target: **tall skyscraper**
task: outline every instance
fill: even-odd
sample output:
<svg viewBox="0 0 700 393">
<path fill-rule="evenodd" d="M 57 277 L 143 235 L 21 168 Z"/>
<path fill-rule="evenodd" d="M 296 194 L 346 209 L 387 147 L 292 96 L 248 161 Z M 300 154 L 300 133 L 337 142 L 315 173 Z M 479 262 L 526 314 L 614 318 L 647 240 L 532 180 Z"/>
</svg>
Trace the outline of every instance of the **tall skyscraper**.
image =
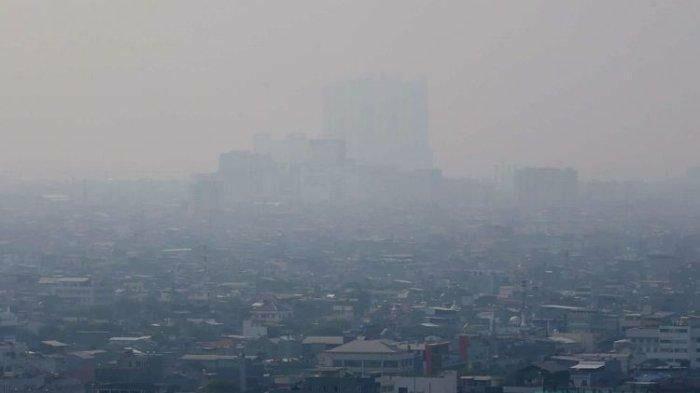
<svg viewBox="0 0 700 393">
<path fill-rule="evenodd" d="M 576 202 L 578 193 L 578 175 L 577 171 L 571 168 L 559 169 L 561 168 L 535 168 L 531 167 L 517 170 L 514 179 L 514 183 L 517 201 L 521 207 L 537 209 L 564 208 L 568 208 L 574 206 Z"/>
<path fill-rule="evenodd" d="M 365 165 L 394 167 L 403 170 L 431 169 L 433 165 L 433 155 L 429 144 L 427 84 L 425 80 L 407 81 L 390 77 L 383 76 L 349 80 L 330 86 L 325 90 L 324 127 L 326 135 L 331 138 L 345 140 L 348 158 Z"/>
</svg>

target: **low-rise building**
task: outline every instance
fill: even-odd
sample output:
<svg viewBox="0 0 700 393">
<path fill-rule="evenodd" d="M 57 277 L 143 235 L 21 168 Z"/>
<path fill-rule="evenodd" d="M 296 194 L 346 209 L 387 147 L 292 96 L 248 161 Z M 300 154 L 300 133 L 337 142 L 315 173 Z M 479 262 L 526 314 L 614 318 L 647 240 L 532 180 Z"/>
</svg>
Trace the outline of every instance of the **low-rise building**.
<svg viewBox="0 0 700 393">
<path fill-rule="evenodd" d="M 45 296 L 58 298 L 65 302 L 73 305 L 88 306 L 102 304 L 106 301 L 103 291 L 95 285 L 94 281 L 89 277 L 41 277 L 38 282 L 41 294 Z"/>
<path fill-rule="evenodd" d="M 626 335 L 633 345 L 635 354 L 644 356 L 642 357 L 647 360 L 653 359 L 667 362 L 671 366 L 679 367 L 700 368 L 700 320 L 695 319 L 681 318 L 674 323 L 661 325 L 655 329 L 634 328 L 626 330 Z"/>
<path fill-rule="evenodd" d="M 382 393 L 457 393 L 458 384 L 456 371 L 449 371 L 437 376 L 427 377 L 405 376 L 399 376 L 391 375 L 380 377 L 381 389 Z"/>
<path fill-rule="evenodd" d="M 319 365 L 323 367 L 341 367 L 355 373 L 368 374 L 376 373 L 389 374 L 411 373 L 417 371 L 420 367 L 420 359 L 415 351 L 400 349 L 396 343 L 386 340 L 366 340 L 358 339 L 323 352 L 319 356 Z"/>
</svg>

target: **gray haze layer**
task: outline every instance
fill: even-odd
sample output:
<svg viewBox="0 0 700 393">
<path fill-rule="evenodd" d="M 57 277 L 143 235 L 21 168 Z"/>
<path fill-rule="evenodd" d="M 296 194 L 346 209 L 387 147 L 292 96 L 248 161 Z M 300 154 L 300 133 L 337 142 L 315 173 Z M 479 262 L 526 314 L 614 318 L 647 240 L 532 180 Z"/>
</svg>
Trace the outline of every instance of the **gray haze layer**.
<svg viewBox="0 0 700 393">
<path fill-rule="evenodd" d="M 428 80 L 430 102 L 430 136 L 437 164 L 449 175 L 489 176 L 496 164 L 576 166 L 588 177 L 655 177 L 679 173 L 698 163 L 697 152 L 700 142 L 698 111 L 700 56 L 700 1 L 431 1 L 427 0 L 179 1 L 49 1 L 5 0 L 0 7 L 0 163 L 6 171 L 37 175 L 166 174 L 211 170 L 220 152 L 248 146 L 254 133 L 265 132 L 280 135 L 292 132 L 321 133 L 322 91 L 330 83 L 364 74 L 384 73 Z"/>
</svg>

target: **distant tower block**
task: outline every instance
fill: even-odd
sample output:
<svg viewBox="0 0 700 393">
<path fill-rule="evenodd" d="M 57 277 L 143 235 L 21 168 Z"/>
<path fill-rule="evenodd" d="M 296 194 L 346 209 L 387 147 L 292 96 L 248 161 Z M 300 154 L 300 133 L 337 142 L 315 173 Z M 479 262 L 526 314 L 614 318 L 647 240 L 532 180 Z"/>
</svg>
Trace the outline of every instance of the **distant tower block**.
<svg viewBox="0 0 700 393">
<path fill-rule="evenodd" d="M 427 84 L 425 80 L 409 81 L 383 76 L 345 81 L 325 88 L 324 127 L 327 137 L 346 141 L 348 158 L 355 160 L 361 165 L 386 166 L 410 171 L 433 168 L 433 154 L 429 144 Z"/>
</svg>

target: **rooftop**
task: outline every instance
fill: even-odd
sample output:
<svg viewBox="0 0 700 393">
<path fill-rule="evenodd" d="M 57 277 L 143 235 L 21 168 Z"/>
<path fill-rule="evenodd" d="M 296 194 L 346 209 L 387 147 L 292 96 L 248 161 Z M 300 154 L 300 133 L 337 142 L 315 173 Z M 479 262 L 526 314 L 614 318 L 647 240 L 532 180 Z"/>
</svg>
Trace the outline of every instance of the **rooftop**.
<svg viewBox="0 0 700 393">
<path fill-rule="evenodd" d="M 228 355 L 206 354 L 186 354 L 181 357 L 180 360 L 191 361 L 208 361 L 229 360 L 234 360 L 238 358 L 238 356 Z"/>
<path fill-rule="evenodd" d="M 302 344 L 313 344 L 334 345 L 343 345 L 344 341 L 343 337 L 339 336 L 310 336 L 305 338 L 302 342 Z"/>
<path fill-rule="evenodd" d="M 605 367 L 605 362 L 593 361 L 583 361 L 571 367 L 570 369 L 575 370 L 596 370 L 601 369 Z"/>
<path fill-rule="evenodd" d="M 42 341 L 41 343 L 47 346 L 57 348 L 67 347 L 68 345 L 59 341 L 53 340 L 45 340 L 47 341 Z"/>
<path fill-rule="evenodd" d="M 39 280 L 39 284 L 48 284 L 69 283 L 80 283 L 87 282 L 91 279 L 88 277 L 41 277 Z"/>
<path fill-rule="evenodd" d="M 330 353 L 399 353 L 403 352 L 397 348 L 394 343 L 386 340 L 359 340 L 359 339 L 347 343 L 326 351 Z"/>
</svg>

